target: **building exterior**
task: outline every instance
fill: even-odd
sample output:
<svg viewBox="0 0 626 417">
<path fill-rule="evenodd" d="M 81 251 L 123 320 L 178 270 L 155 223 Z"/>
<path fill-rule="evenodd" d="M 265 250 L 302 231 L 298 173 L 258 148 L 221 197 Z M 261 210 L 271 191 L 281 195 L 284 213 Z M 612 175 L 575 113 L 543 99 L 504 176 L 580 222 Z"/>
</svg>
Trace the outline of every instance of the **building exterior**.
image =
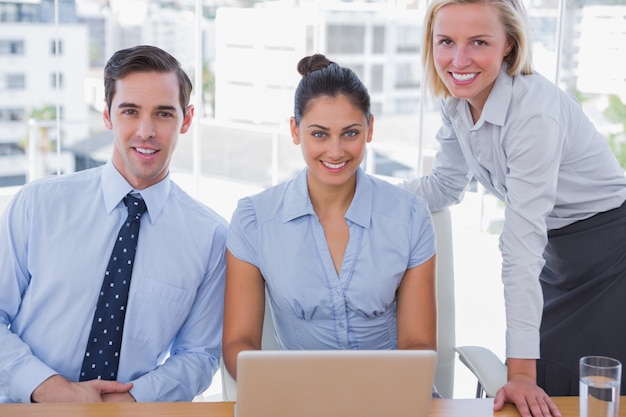
<svg viewBox="0 0 626 417">
<path fill-rule="evenodd" d="M 600 94 L 614 94 L 620 96 L 622 102 L 626 103 L 626 6 L 586 6 L 582 10 L 577 86 L 582 92 Z"/>
<path fill-rule="evenodd" d="M 21 184 L 26 180 L 56 172 L 72 172 L 75 166 L 72 156 L 64 152 L 57 154 L 54 150 L 57 143 L 63 148 L 88 136 L 88 111 L 83 98 L 84 82 L 88 69 L 88 37 L 86 27 L 76 21 L 74 1 L 62 0 L 58 2 L 58 14 L 54 13 L 55 2 L 50 0 L 27 0 L 23 1 L 0 1 L 0 158 L 0 184 L 5 185 Z M 58 118 L 61 122 L 58 129 L 55 122 Z"/>
<path fill-rule="evenodd" d="M 60 24 L 58 29 L 49 24 L 29 23 L 11 23 L 3 22 L 0 27 L 0 142 L 18 143 L 26 139 L 28 129 L 27 120 L 33 113 L 46 106 L 58 106 L 60 117 L 63 123 L 63 139 L 69 143 L 84 138 L 88 131 L 86 123 L 87 111 L 83 98 L 83 85 L 88 71 L 87 44 L 87 32 L 85 26 L 77 24 Z"/>
<path fill-rule="evenodd" d="M 221 121 L 272 125 L 285 122 L 293 112 L 293 93 L 300 77 L 295 67 L 302 57 L 315 53 L 322 53 L 339 64 L 352 68 L 369 88 L 374 115 L 418 113 L 421 71 L 420 60 L 420 31 L 421 19 L 416 9 L 381 9 L 379 4 L 342 6 L 336 2 L 327 7 L 274 5 L 268 3 L 262 7 L 250 8 L 218 8 L 216 18 L 216 102 L 215 119 Z"/>
</svg>

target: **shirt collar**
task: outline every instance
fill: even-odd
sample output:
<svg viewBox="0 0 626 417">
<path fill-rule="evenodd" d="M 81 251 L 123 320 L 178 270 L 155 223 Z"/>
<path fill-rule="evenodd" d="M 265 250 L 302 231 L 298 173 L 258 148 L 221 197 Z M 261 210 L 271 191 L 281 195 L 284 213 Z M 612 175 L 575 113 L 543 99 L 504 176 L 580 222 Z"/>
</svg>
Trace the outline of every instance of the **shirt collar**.
<svg viewBox="0 0 626 417">
<path fill-rule="evenodd" d="M 297 175 L 293 181 L 288 184 L 285 194 L 282 219 L 284 223 L 306 215 L 311 215 L 316 216 L 308 193 L 307 174 L 308 170 L 305 168 Z M 369 227 L 372 211 L 373 188 L 372 181 L 359 167 L 356 172 L 356 189 L 355 194 L 345 217 L 349 220 L 363 227 Z"/>
<path fill-rule="evenodd" d="M 107 213 L 111 213 L 128 193 L 132 192 L 134 189 L 115 167 L 111 161 L 108 161 L 103 168 L 101 176 L 105 204 Z M 170 191 L 171 186 L 170 177 L 170 173 L 160 182 L 142 190 L 137 190 L 140 194 L 146 204 L 148 217 L 151 224 L 156 222 L 162 211 Z"/>
<path fill-rule="evenodd" d="M 308 170 L 305 168 L 287 185 L 284 202 L 282 219 L 284 223 L 306 215 L 315 215 L 308 191 L 307 174 Z"/>
<path fill-rule="evenodd" d="M 360 168 L 356 171 L 356 189 L 354 197 L 350 206 L 346 214 L 347 219 L 365 228 L 368 228 L 370 224 L 372 214 L 373 202 L 373 183 L 371 178 Z"/>
<path fill-rule="evenodd" d="M 496 79 L 493 87 L 489 95 L 482 112 L 481 119 L 492 124 L 502 126 L 504 125 L 512 97 L 513 83 L 513 78 L 507 72 L 508 65 L 503 63 L 500 73 Z"/>
</svg>

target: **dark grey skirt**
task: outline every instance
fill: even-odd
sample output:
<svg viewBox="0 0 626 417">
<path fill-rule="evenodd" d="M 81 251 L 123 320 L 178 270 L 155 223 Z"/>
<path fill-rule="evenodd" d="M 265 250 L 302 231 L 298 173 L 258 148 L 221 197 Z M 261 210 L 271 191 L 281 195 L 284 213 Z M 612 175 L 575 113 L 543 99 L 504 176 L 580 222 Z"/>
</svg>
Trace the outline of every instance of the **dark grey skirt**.
<svg viewBox="0 0 626 417">
<path fill-rule="evenodd" d="M 540 278 L 544 299 L 544 306 L 541 327 L 541 359 L 537 361 L 537 372 L 538 384 L 551 396 L 579 395 L 579 358 L 588 355 L 603 355 L 618 359 L 626 366 L 626 202 L 621 207 L 595 215 L 588 219 L 548 232 L 548 243 L 544 252 L 546 263 Z M 626 385 L 622 372 L 621 395 L 625 395 Z"/>
</svg>

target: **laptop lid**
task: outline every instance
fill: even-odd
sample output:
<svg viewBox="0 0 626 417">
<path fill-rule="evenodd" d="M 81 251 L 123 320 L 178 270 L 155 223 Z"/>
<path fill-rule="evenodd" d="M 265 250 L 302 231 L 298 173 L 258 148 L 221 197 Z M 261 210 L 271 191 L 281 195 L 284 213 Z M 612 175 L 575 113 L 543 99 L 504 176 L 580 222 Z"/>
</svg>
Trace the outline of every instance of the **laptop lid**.
<svg viewBox="0 0 626 417">
<path fill-rule="evenodd" d="M 382 417 L 386 416 L 401 417 L 428 417 L 430 407 L 436 362 L 435 351 L 415 350 L 294 350 L 289 351 L 271 350 L 241 351 L 238 357 L 237 374 L 237 398 L 234 417 Z"/>
</svg>

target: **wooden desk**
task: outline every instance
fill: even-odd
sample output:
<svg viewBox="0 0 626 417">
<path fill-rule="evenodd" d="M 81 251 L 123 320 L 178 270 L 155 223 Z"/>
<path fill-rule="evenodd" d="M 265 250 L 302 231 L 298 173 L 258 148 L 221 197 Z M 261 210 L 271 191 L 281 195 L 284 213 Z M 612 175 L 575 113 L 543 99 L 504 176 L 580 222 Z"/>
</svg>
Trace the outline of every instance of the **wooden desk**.
<svg viewBox="0 0 626 417">
<path fill-rule="evenodd" d="M 0 404 L 0 417 L 233 417 L 233 402 L 191 402 L 189 403 L 111 403 L 89 404 Z M 492 413 L 493 399 L 463 399 L 447 400 L 433 400 L 430 417 L 520 417 L 513 405 L 507 404 L 503 410 L 496 413 Z M 563 417 L 579 417 L 578 397 L 554 397 Z M 620 414 L 626 416 L 626 397 L 622 397 L 620 403 Z"/>
</svg>

